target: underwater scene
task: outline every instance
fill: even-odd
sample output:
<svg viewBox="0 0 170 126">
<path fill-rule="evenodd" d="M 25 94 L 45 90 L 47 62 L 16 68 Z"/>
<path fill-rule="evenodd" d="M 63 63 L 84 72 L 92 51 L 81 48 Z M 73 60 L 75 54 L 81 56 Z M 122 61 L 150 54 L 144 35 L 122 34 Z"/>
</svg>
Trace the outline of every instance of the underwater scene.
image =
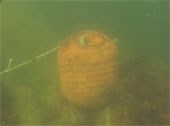
<svg viewBox="0 0 170 126">
<path fill-rule="evenodd" d="M 67 1 L 57 0 L 52 1 L 30 0 L 5 0 L 0 3 L 1 39 L 0 78 L 1 86 L 0 90 L 1 100 L 0 122 L 2 126 L 7 126 L 14 125 L 18 126 L 39 125 L 67 125 L 72 126 L 89 125 L 120 126 L 134 125 L 137 126 L 147 125 L 168 126 L 170 123 L 170 113 L 169 102 L 170 96 L 169 77 L 169 41 L 170 35 L 169 28 L 170 10 L 170 5 L 169 1 L 118 1 L 114 0 L 106 1 L 95 1 L 91 0 L 87 1 L 65 0 Z"/>
</svg>

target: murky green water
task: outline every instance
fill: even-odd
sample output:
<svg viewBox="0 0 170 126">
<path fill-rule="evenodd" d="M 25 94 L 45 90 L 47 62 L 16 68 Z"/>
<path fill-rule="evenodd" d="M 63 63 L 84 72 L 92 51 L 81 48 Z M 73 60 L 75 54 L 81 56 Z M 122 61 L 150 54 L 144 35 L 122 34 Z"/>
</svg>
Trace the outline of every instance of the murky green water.
<svg viewBox="0 0 170 126">
<path fill-rule="evenodd" d="M 129 1 L 106 1 L 90 1 L 86 2 L 74 1 L 67 1 L 63 2 L 57 1 L 11 1 L 7 0 L 1 3 L 1 71 L 6 70 L 10 58 L 13 59 L 11 67 L 17 65 L 42 53 L 58 45 L 58 43 L 70 34 L 77 31 L 86 30 L 94 30 L 101 31 L 110 37 L 119 39 L 119 47 L 120 77 L 119 88 L 115 91 L 112 99 L 112 103 L 108 105 L 109 107 L 98 112 L 87 111 L 81 110 L 71 105 L 64 99 L 60 90 L 57 63 L 57 51 L 13 71 L 3 74 L 1 80 L 1 124 L 8 125 L 26 125 L 30 124 L 39 125 L 71 125 L 92 124 L 97 125 L 101 124 L 106 125 L 140 125 L 155 124 L 159 125 L 168 124 L 170 118 L 168 106 L 169 94 L 168 82 L 169 76 L 168 68 L 169 64 L 169 1 L 145 1 L 141 2 Z"/>
</svg>

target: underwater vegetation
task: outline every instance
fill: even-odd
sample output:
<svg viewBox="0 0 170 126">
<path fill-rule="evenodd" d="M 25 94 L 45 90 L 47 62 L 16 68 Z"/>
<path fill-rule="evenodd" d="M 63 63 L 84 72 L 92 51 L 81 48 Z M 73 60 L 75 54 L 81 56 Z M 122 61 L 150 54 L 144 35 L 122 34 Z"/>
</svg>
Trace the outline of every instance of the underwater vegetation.
<svg viewBox="0 0 170 126">
<path fill-rule="evenodd" d="M 170 120 L 169 109 L 169 73 L 168 69 L 162 67 L 158 61 L 144 57 L 141 56 L 128 61 L 127 63 L 123 63 L 122 65 L 121 76 L 121 85 L 119 88 L 118 99 L 116 100 L 120 103 L 116 105 L 117 107 L 117 120 L 122 119 L 120 123 L 122 124 L 139 125 L 168 125 Z M 113 101 L 114 103 L 114 98 Z"/>
<path fill-rule="evenodd" d="M 43 125 L 94 125 L 168 125 L 170 121 L 169 108 L 169 71 L 160 63 L 154 59 L 150 59 L 146 57 L 137 57 L 121 64 L 120 75 L 120 79 L 118 85 L 113 92 L 110 102 L 106 108 L 100 109 L 96 111 L 85 109 L 78 108 L 69 102 L 65 98 L 60 91 L 58 87 L 53 87 L 48 90 L 51 92 L 56 92 L 46 96 L 44 101 L 38 100 L 42 97 L 35 98 L 35 92 L 29 86 L 22 86 L 16 90 L 17 93 L 12 92 L 12 88 L 6 88 L 6 84 L 2 84 L 2 90 L 1 94 L 2 100 L 1 121 L 1 125 L 22 125 L 26 124 Z M 2 82 L 6 82 L 5 77 L 2 80 Z M 44 91 L 38 93 L 43 95 Z"/>
</svg>

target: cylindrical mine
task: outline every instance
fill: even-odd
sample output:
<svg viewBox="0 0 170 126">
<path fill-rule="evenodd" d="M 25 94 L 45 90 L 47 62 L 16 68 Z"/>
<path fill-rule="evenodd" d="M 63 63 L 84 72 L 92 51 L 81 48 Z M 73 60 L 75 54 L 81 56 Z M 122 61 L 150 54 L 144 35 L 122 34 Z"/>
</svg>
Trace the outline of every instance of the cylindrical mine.
<svg viewBox="0 0 170 126">
<path fill-rule="evenodd" d="M 107 104 L 110 98 L 115 85 L 117 85 L 116 81 L 118 77 L 118 62 L 117 57 L 118 49 L 116 45 L 116 39 L 111 39 L 102 33 L 95 31 L 84 31 L 73 34 L 68 37 L 62 42 L 58 51 L 58 61 L 60 73 L 60 79 L 61 89 L 65 97 L 72 103 L 79 107 L 87 109 L 92 109 L 101 107 Z"/>
</svg>

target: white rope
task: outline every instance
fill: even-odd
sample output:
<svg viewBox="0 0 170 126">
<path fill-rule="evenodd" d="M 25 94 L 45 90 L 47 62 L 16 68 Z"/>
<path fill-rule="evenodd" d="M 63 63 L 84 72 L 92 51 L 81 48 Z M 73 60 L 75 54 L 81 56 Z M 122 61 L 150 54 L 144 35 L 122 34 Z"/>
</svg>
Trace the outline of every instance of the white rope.
<svg viewBox="0 0 170 126">
<path fill-rule="evenodd" d="M 55 51 L 58 49 L 58 46 L 45 52 L 29 60 L 25 61 L 22 63 L 12 67 L 11 68 L 12 58 L 10 58 L 7 69 L 1 72 L 0 71 L 0 75 L 2 75 L 9 72 L 17 69 L 25 65 L 35 61 L 36 60 L 37 60 Z"/>
</svg>

